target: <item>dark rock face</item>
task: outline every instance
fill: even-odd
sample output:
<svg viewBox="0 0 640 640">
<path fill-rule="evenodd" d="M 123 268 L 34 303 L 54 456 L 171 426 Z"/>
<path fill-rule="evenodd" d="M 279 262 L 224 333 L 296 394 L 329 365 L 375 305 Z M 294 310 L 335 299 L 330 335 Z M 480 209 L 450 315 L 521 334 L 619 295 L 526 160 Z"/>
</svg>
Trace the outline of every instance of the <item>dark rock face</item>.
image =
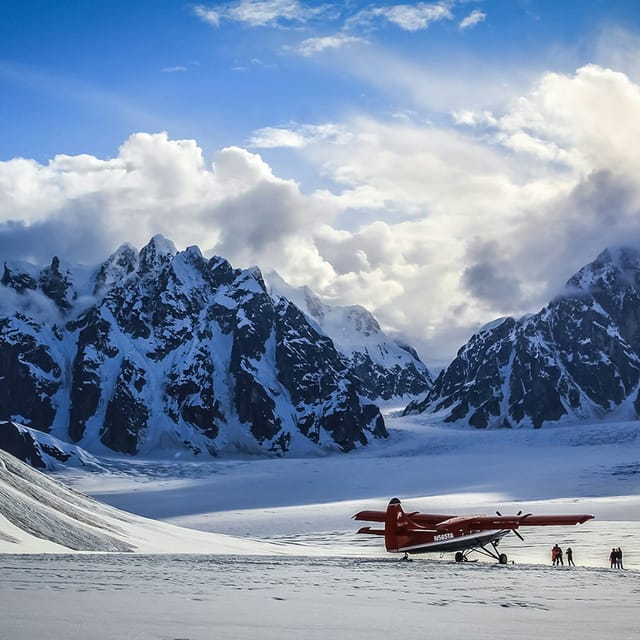
<svg viewBox="0 0 640 640">
<path fill-rule="evenodd" d="M 47 468 L 47 466 L 44 453 L 61 462 L 66 462 L 71 455 L 57 448 L 57 447 L 38 442 L 36 438 L 26 430 L 11 422 L 0 421 L 0 448 L 34 467 L 42 469 Z"/>
<path fill-rule="evenodd" d="M 386 428 L 377 408 L 369 404 L 362 404 L 358 395 L 358 381 L 351 372 L 349 362 L 338 353 L 332 341 L 305 322 L 303 313 L 285 298 L 280 298 L 276 311 L 280 320 L 276 326 L 276 359 L 279 379 L 289 391 L 291 400 L 295 407 L 299 428 L 312 441 L 319 442 L 326 433 L 346 451 L 353 449 L 357 443 L 366 444 L 367 438 L 360 425 L 366 425 L 366 431 L 377 437 L 387 437 Z"/>
<path fill-rule="evenodd" d="M 431 391 L 422 400 L 411 403 L 404 413 L 438 412 L 448 422 L 462 421 L 479 428 L 530 425 L 538 429 L 544 423 L 563 419 L 590 419 L 613 415 L 636 418 L 640 414 L 637 389 L 640 381 L 640 253 L 634 249 L 624 248 L 613 251 L 607 250 L 568 281 L 565 294 L 534 315 L 518 321 L 508 318 L 493 323 L 475 335 L 460 350 L 451 365 L 438 376 Z"/>
<path fill-rule="evenodd" d="M 50 334 L 49 337 L 53 344 L 47 344 L 41 333 L 49 333 L 38 323 L 29 321 L 18 313 L 15 318 L 0 318 L 0 325 L 0 381 L 0 419 L 22 421 L 40 425 L 41 430 L 48 431 L 52 426 L 57 409 L 54 397 L 62 385 L 62 371 L 51 350 L 57 346 L 57 339 Z"/>
<path fill-rule="evenodd" d="M 107 360 L 115 358 L 119 353 L 119 349 L 111 343 L 110 334 L 111 326 L 108 321 L 101 316 L 97 308 L 92 308 L 80 317 L 77 322 L 68 324 L 68 328 L 74 331 L 77 336 L 76 340 L 77 348 L 72 364 L 72 372 L 70 390 L 70 411 L 68 427 L 69 436 L 73 442 L 77 442 L 83 438 L 88 420 L 97 413 L 102 393 L 102 383 L 101 368 Z"/>
<path fill-rule="evenodd" d="M 114 392 L 108 403 L 103 426 L 100 433 L 100 440 L 109 448 L 123 453 L 134 454 L 138 453 L 138 443 L 141 438 L 141 432 L 146 428 L 149 417 L 149 411 L 141 393 L 146 385 L 145 374 L 144 370 L 138 367 L 126 357 L 121 364 Z"/>
<path fill-rule="evenodd" d="M 71 308 L 73 303 L 77 298 L 77 294 L 74 290 L 72 285 L 70 272 L 63 272 L 60 268 L 60 261 L 57 256 L 53 258 L 50 266 L 42 270 L 40 274 L 39 287 L 45 295 L 53 301 L 61 311 L 68 312 Z"/>
<path fill-rule="evenodd" d="M 18 269 L 11 269 L 5 262 L 2 279 L 0 281 L 2 285 L 15 289 L 18 293 L 23 293 L 27 290 L 36 290 L 38 286 L 37 281 L 30 275 Z"/>
<path fill-rule="evenodd" d="M 0 318 L 0 374 L 5 382 L 0 388 L 0 418 L 13 419 L 35 429 L 49 430 L 91 451 L 104 446 L 122 453 L 152 455 L 161 449 L 216 454 L 229 450 L 283 454 L 295 447 L 303 452 L 315 447 L 334 447 L 346 451 L 388 434 L 378 408 L 361 400 L 360 380 L 326 334 L 320 333 L 292 303 L 268 293 L 258 269 L 236 270 L 223 258 L 204 259 L 197 247 L 178 253 L 170 242 L 158 236 L 139 252 L 126 244 L 94 271 L 88 284 L 80 285 L 56 257 L 36 278 L 6 266 L 2 284 L 13 289 L 18 297 L 28 295 L 48 300 L 48 315 L 18 313 Z"/>
</svg>

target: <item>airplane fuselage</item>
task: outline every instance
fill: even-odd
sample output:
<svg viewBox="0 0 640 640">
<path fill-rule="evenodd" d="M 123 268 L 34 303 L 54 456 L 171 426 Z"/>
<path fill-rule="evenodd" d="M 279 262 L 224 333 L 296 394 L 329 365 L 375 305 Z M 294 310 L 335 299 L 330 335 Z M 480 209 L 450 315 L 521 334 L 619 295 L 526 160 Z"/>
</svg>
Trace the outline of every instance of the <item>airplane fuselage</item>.
<svg viewBox="0 0 640 640">
<path fill-rule="evenodd" d="M 511 532 L 509 530 L 490 530 L 455 536 L 453 533 L 442 533 L 433 535 L 433 540 L 429 541 L 425 539 L 418 543 L 411 544 L 393 549 L 386 549 L 390 552 L 408 553 L 413 554 L 463 551 L 480 546 L 484 546 L 500 539 Z"/>
</svg>

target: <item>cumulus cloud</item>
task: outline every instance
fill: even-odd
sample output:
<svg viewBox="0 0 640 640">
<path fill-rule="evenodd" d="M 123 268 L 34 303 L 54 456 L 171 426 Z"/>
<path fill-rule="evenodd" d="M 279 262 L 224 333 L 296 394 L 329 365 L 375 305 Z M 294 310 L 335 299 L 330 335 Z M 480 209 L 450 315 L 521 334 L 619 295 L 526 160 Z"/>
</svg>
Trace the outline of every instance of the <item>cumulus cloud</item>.
<svg viewBox="0 0 640 640">
<path fill-rule="evenodd" d="M 317 235 L 316 246 L 337 272 L 332 291 L 348 298 L 361 289 L 360 274 L 378 272 L 402 285 L 402 292 L 386 288 L 372 306 L 385 324 L 428 341 L 427 352 L 437 357 L 438 348 L 454 339 L 498 315 L 534 312 L 547 302 L 575 270 L 595 257 L 604 246 L 639 241 L 640 232 L 634 236 L 640 207 L 640 188 L 635 178 L 640 170 L 640 151 L 631 141 L 638 137 L 639 87 L 623 74 L 591 65 L 570 74 L 544 74 L 528 93 L 506 104 L 502 113 L 460 111 L 454 121 L 472 130 L 418 126 L 408 121 L 388 123 L 358 117 L 348 122 L 352 137 L 348 145 L 309 145 L 304 152 L 335 179 L 337 187 L 321 195 L 342 211 L 354 229 Z M 378 243 L 367 241 L 375 212 L 388 228 L 388 236 L 375 235 Z M 373 259 L 373 248 L 378 245 L 391 249 Z"/>
<path fill-rule="evenodd" d="M 538 311 L 578 268 L 595 257 L 606 246 L 640 241 L 637 222 L 640 211 L 640 149 L 633 142 L 640 137 L 640 87 L 623 73 L 589 65 L 572 74 L 543 74 L 526 93 L 496 109 L 461 109 L 448 126 L 418 124 L 414 118 L 381 120 L 354 116 L 345 122 L 266 128 L 253 133 L 254 147 L 283 147 L 295 157 L 300 154 L 325 177 L 324 189 L 304 194 L 296 183 L 276 175 L 260 155 L 235 146 L 223 149 L 209 162 L 195 140 L 172 140 L 165 134 L 137 133 L 124 142 L 115 158 L 58 155 L 45 165 L 25 158 L 0 162 L 0 256 L 49 263 L 52 254 L 89 263 L 99 262 L 125 240 L 139 246 L 161 232 L 181 247 L 197 243 L 205 252 L 222 254 L 238 266 L 260 265 L 264 270 L 275 269 L 294 285 L 307 284 L 336 303 L 362 303 L 374 311 L 384 326 L 415 343 L 430 364 L 444 364 L 471 332 L 498 316 Z"/>
<path fill-rule="evenodd" d="M 103 160 L 90 156 L 56 156 L 46 165 L 21 159 L 0 163 L 0 253 L 2 257 L 34 260 L 44 263 L 56 252 L 73 259 L 89 262 L 102 258 L 125 240 L 141 246 L 157 231 L 184 246 L 197 243 L 231 251 L 239 243 L 233 233 L 242 235 L 250 250 L 259 244 L 258 234 L 268 241 L 272 232 L 283 238 L 299 229 L 305 211 L 311 211 L 321 223 L 322 211 L 303 202 L 298 187 L 294 182 L 277 178 L 259 156 L 237 147 L 226 148 L 219 152 L 212 167 L 206 165 L 201 150 L 193 140 L 170 140 L 166 134 L 133 134 L 122 146 L 116 159 Z"/>
<path fill-rule="evenodd" d="M 523 297 L 519 281 L 513 274 L 513 270 L 497 243 L 491 240 L 474 242 L 469 249 L 466 261 L 468 265 L 462 273 L 461 282 L 465 289 L 476 299 L 486 301 L 494 310 L 513 310 L 515 300 L 521 301 Z"/>
</svg>

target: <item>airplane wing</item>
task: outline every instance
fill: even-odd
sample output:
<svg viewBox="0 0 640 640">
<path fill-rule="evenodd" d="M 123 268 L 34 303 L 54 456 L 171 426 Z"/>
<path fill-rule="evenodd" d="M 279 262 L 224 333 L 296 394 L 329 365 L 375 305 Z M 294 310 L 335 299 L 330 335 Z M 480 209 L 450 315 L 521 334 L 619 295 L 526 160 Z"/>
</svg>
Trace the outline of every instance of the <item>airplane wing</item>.
<svg viewBox="0 0 640 640">
<path fill-rule="evenodd" d="M 535 515 L 529 514 L 506 516 L 499 515 L 491 516 L 480 515 L 464 516 L 458 516 L 439 522 L 434 526 L 438 530 L 453 530 L 468 527 L 473 530 L 514 529 L 527 526 L 541 526 L 574 525 L 583 523 L 595 517 L 589 514 L 567 515 Z"/>
<path fill-rule="evenodd" d="M 409 521 L 419 527 L 433 527 L 438 523 L 452 518 L 455 516 L 440 514 L 426 514 L 415 512 L 414 513 L 404 514 Z M 356 520 L 372 522 L 384 522 L 386 518 L 386 511 L 365 510 L 357 513 L 352 518 Z"/>
<path fill-rule="evenodd" d="M 426 514 L 416 513 L 414 514 L 407 514 L 407 518 L 414 524 L 423 527 L 431 528 L 440 523 L 455 517 L 451 515 L 437 514 Z"/>
<path fill-rule="evenodd" d="M 418 527 L 441 529 L 446 529 L 458 526 L 471 525 L 475 530 L 490 529 L 511 529 L 526 526 L 548 526 L 581 524 L 595 517 L 589 514 L 582 514 L 570 515 L 566 514 L 552 515 L 534 515 L 530 513 L 519 515 L 479 515 L 457 516 L 442 514 L 426 514 L 416 513 L 404 514 L 409 523 Z M 357 513 L 352 517 L 356 520 L 371 522 L 385 522 L 387 512 L 375 510 L 365 510 Z"/>
<path fill-rule="evenodd" d="M 589 520 L 594 518 L 594 516 L 589 514 L 569 515 L 538 515 L 526 514 L 520 517 L 520 526 L 543 526 L 566 525 L 572 525 L 581 524 Z"/>
</svg>

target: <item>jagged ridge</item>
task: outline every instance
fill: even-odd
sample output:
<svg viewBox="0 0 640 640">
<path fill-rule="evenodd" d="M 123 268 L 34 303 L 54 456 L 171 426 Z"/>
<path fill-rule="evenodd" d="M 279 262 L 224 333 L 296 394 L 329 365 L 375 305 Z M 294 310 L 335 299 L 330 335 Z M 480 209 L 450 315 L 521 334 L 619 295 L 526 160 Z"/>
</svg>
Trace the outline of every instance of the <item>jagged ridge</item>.
<svg viewBox="0 0 640 640">
<path fill-rule="evenodd" d="M 446 422 L 462 422 L 478 427 L 542 426 L 545 422 L 613 417 L 638 417 L 640 413 L 640 252 L 630 247 L 603 251 L 595 261 L 583 268 L 567 282 L 564 294 L 551 302 L 537 314 L 518 320 L 504 318 L 485 327 L 460 349 L 455 359 L 437 378 L 431 391 L 422 399 L 410 403 L 404 414 L 426 413 L 439 414 Z"/>
<path fill-rule="evenodd" d="M 432 387 L 432 381 L 428 369 L 410 346 L 396 341 L 386 335 L 373 315 L 361 305 L 343 306 L 331 306 L 322 302 L 318 296 L 306 286 L 295 288 L 287 285 L 277 273 L 273 272 L 267 275 L 267 282 L 272 292 L 285 297 L 293 302 L 319 330 L 330 336 L 337 348 L 348 360 L 359 381 L 359 391 L 370 400 L 388 400 L 405 396 L 419 396 Z"/>
<path fill-rule="evenodd" d="M 383 418 L 375 405 L 361 399 L 358 378 L 331 340 L 287 299 L 269 294 L 258 269 L 238 270 L 221 257 L 206 260 L 195 246 L 179 253 L 168 240 L 156 235 L 139 253 L 132 246 L 124 245 L 103 264 L 87 273 L 63 266 L 58 258 L 39 272 L 27 265 L 4 265 L 2 294 L 11 298 L 0 315 L 0 377 L 0 416 L 72 441 L 93 452 L 118 451 L 134 455 L 183 450 L 197 454 L 208 451 L 213 454 L 229 450 L 282 454 L 291 450 L 306 452 L 322 447 L 348 451 L 386 433 Z"/>
</svg>

